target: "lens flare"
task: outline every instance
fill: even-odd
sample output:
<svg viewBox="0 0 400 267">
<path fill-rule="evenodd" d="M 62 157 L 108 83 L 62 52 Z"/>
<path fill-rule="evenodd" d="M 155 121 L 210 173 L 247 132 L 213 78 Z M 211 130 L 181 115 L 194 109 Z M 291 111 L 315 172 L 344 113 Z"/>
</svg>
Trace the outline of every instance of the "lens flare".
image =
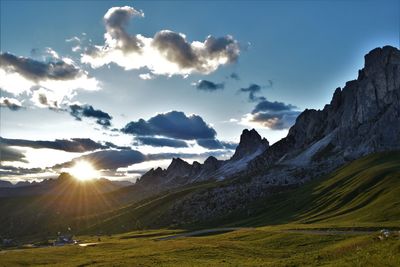
<svg viewBox="0 0 400 267">
<path fill-rule="evenodd" d="M 85 161 L 79 161 L 75 163 L 75 165 L 71 168 L 70 168 L 68 172 L 77 179 L 81 181 L 84 181 L 93 179 L 98 178 L 99 174 L 99 173 L 89 162 Z"/>
</svg>

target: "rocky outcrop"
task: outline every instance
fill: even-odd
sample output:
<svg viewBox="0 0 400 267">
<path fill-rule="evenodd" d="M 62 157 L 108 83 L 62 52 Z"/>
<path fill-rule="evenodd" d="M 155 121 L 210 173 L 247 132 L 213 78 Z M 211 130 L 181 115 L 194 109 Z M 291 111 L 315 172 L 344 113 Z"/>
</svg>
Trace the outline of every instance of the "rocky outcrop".
<svg viewBox="0 0 400 267">
<path fill-rule="evenodd" d="M 330 104 L 326 105 L 323 110 L 306 110 L 299 115 L 294 125 L 289 131 L 288 136 L 272 146 L 266 151 L 250 163 L 250 171 L 263 170 L 277 163 L 298 164 L 309 164 L 316 161 L 336 161 L 340 164 L 347 161 L 370 153 L 396 149 L 400 149 L 400 51 L 394 47 L 386 46 L 373 50 L 365 56 L 365 67 L 359 71 L 358 79 L 346 83 L 345 87 L 336 89 Z"/>
<path fill-rule="evenodd" d="M 202 165 L 196 161 L 190 164 L 179 158 L 174 158 L 166 170 L 162 170 L 161 168 L 153 169 L 144 174 L 138 182 L 141 185 L 152 186 L 152 188 L 165 189 L 171 188 L 190 183 L 211 180 L 219 180 L 228 178 L 246 169 L 249 162 L 268 148 L 269 144 L 267 140 L 259 135 L 255 129 L 249 130 L 245 129 L 242 133 L 239 144 L 234 154 L 230 159 L 225 161 L 219 160 L 212 156 L 208 157 Z"/>
<path fill-rule="evenodd" d="M 245 129 L 245 131 L 244 129 L 240 138 L 240 142 L 234 154 L 231 158 L 231 160 L 236 161 L 253 154 L 260 150 L 264 151 L 269 147 L 269 143 L 265 138 L 261 138 L 261 137 L 255 129 L 249 130 Z"/>
</svg>

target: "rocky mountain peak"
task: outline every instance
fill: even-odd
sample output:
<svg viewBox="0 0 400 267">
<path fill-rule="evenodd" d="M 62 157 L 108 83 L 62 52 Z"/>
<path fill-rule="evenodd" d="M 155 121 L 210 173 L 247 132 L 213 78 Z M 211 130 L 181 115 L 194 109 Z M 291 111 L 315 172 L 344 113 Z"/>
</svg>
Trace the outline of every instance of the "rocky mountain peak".
<svg viewBox="0 0 400 267">
<path fill-rule="evenodd" d="M 252 155 L 258 151 L 262 152 L 263 151 L 269 147 L 269 143 L 266 139 L 261 137 L 258 132 L 254 129 L 250 130 L 246 129 L 244 129 L 241 135 L 239 145 L 238 145 L 234 154 L 231 159 L 232 160 L 237 160 L 241 159 L 246 156 Z"/>
<path fill-rule="evenodd" d="M 396 149 L 400 149 L 400 50 L 390 46 L 374 49 L 365 56 L 365 67 L 359 71 L 358 79 L 347 82 L 343 88 L 337 88 L 334 93 L 331 102 L 321 110 L 306 110 L 299 115 L 295 123 L 290 129 L 287 137 L 276 143 L 251 163 L 252 168 L 265 168 L 284 159 L 292 164 L 300 164 L 304 165 L 316 160 L 323 161 L 329 161 L 331 165 L 340 165 L 341 161 L 354 159 L 370 153 Z"/>
<path fill-rule="evenodd" d="M 169 165 L 167 169 L 167 173 L 171 176 L 184 176 L 188 175 L 192 167 L 189 163 L 179 158 L 173 158 L 170 165 Z"/>
<path fill-rule="evenodd" d="M 180 158 L 173 158 L 170 165 L 169 166 L 167 170 L 172 169 L 188 166 L 190 166 L 190 164 Z"/>
<path fill-rule="evenodd" d="M 213 171 L 218 169 L 221 164 L 221 163 L 218 159 L 213 156 L 209 156 L 204 162 L 204 169 L 208 171 Z"/>
<path fill-rule="evenodd" d="M 370 51 L 369 53 L 365 55 L 365 65 L 363 70 L 365 75 L 368 76 L 384 71 L 387 66 L 391 64 L 400 64 L 399 50 L 397 48 L 390 46 L 385 46 L 381 48 L 376 48 Z M 364 77 L 359 77 L 362 78 Z"/>
</svg>

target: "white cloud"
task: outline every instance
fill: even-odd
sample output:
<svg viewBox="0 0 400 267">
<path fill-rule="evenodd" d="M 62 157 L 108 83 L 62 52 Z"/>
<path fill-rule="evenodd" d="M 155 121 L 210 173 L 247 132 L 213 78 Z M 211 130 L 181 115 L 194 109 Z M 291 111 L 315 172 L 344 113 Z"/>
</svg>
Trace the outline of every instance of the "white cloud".
<svg viewBox="0 0 400 267">
<path fill-rule="evenodd" d="M 149 73 L 144 73 L 146 74 L 139 74 L 139 78 L 145 80 L 150 80 L 155 78 L 154 76 Z"/>
<path fill-rule="evenodd" d="M 232 36 L 228 35 L 224 37 L 216 38 L 212 36 L 208 36 L 203 42 L 199 41 L 189 42 L 184 34 L 166 30 L 162 30 L 158 32 L 152 37 L 146 37 L 139 34 L 135 35 L 130 35 L 126 32 L 125 28 L 130 18 L 137 16 L 144 17 L 143 11 L 136 11 L 133 7 L 114 7 L 109 9 L 104 17 L 106 29 L 104 45 L 91 47 L 81 56 L 81 62 L 89 64 L 94 68 L 97 68 L 107 64 L 114 63 L 122 67 L 126 70 L 146 68 L 153 74 L 160 75 L 180 75 L 185 76 L 195 72 L 205 74 L 215 71 L 219 66 L 235 62 L 239 55 L 240 51 L 238 42 Z"/>
<path fill-rule="evenodd" d="M 96 91 L 100 89 L 100 84 L 94 77 L 90 77 L 87 72 L 80 69 L 72 59 L 65 57 L 61 58 L 54 50 L 46 47 L 46 52 L 52 55 L 52 61 L 37 61 L 30 58 L 19 57 L 6 53 L 0 54 L 0 88 L 5 91 L 17 96 L 24 94 L 31 97 L 32 102 L 39 107 L 45 107 L 42 96 L 42 101 L 37 100 L 39 95 L 45 95 L 48 101 L 49 107 L 55 107 L 64 103 L 68 103 L 78 90 Z"/>
</svg>

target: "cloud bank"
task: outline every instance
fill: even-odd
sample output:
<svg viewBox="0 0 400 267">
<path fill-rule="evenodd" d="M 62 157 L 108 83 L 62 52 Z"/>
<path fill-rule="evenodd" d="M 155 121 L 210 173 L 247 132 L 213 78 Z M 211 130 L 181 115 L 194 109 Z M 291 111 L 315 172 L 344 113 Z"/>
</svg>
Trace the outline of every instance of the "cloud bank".
<svg viewBox="0 0 400 267">
<path fill-rule="evenodd" d="M 148 120 L 141 119 L 137 121 L 129 122 L 121 131 L 127 134 L 131 134 L 139 136 L 162 136 L 175 139 L 191 140 L 202 139 L 213 139 L 216 135 L 216 131 L 210 126 L 198 115 L 194 115 L 186 116 L 185 113 L 177 111 L 170 111 L 170 112 L 158 114 Z"/>
<path fill-rule="evenodd" d="M 43 148 L 59 150 L 78 153 L 96 150 L 99 149 L 105 149 L 109 147 L 108 145 L 104 145 L 94 141 L 88 138 L 73 138 L 69 140 L 65 139 L 57 139 L 54 141 L 29 140 L 21 139 L 9 139 L 0 137 L 0 141 L 2 145 L 7 146 L 11 146 L 28 147 L 38 149 Z"/>
<path fill-rule="evenodd" d="M 0 53 L 0 88 L 5 91 L 10 93 L 15 96 L 19 96 L 25 93 L 32 98 L 32 102 L 40 107 L 48 106 L 54 108 L 59 108 L 59 105 L 70 100 L 74 95 L 78 89 L 92 91 L 100 89 L 98 81 L 94 77 L 89 77 L 88 73 L 79 68 L 74 61 L 68 58 L 61 58 L 56 53 L 45 61 L 40 61 L 25 57 L 19 57 L 9 53 Z"/>
<path fill-rule="evenodd" d="M 104 22 L 106 30 L 104 37 L 105 41 L 103 45 L 88 47 L 81 58 L 81 62 L 89 64 L 94 68 L 113 63 L 117 64 L 126 70 L 146 68 L 153 74 L 158 75 L 181 75 L 185 76 L 194 73 L 208 74 L 218 69 L 221 65 L 236 62 L 240 53 L 239 43 L 230 35 L 222 37 L 207 36 L 204 41 L 196 41 L 190 42 L 183 33 L 179 33 L 168 30 L 162 30 L 158 32 L 152 37 L 146 37 L 140 34 L 131 35 L 126 31 L 126 27 L 130 19 L 134 17 L 144 17 L 144 13 L 128 6 L 110 8 L 104 16 Z"/>
<path fill-rule="evenodd" d="M 8 161 L 13 162 L 15 161 L 20 162 L 24 162 L 26 163 L 27 161 L 23 152 L 20 150 L 10 147 L 9 147 L 2 142 L 0 144 L 0 153 L 1 157 L 0 158 L 0 162 Z"/>
</svg>

